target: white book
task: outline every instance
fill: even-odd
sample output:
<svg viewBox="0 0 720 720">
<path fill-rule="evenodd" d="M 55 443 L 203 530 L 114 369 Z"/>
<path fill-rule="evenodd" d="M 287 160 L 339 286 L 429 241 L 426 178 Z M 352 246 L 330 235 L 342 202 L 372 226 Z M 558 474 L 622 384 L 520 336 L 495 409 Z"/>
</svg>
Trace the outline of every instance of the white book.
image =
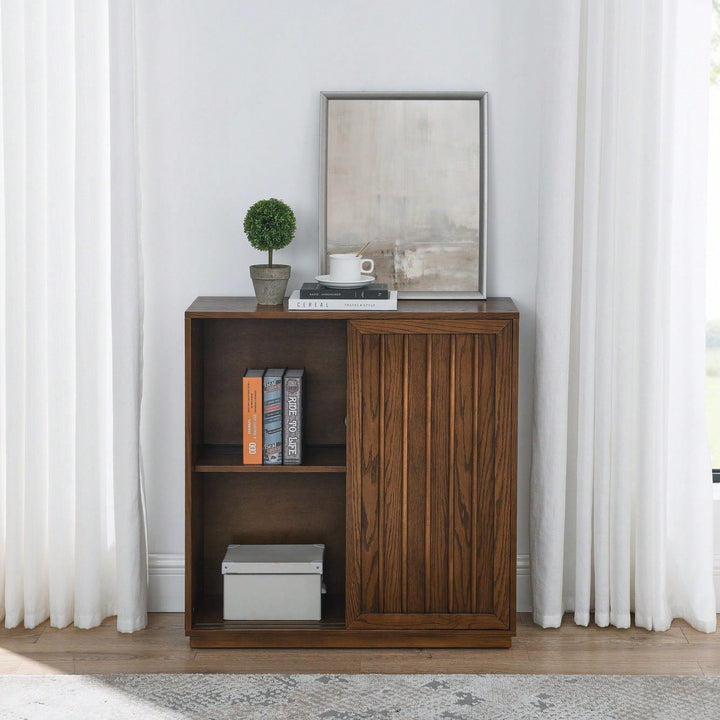
<svg viewBox="0 0 720 720">
<path fill-rule="evenodd" d="M 389 299 L 380 299 L 320 298 L 303 299 L 299 297 L 299 290 L 294 290 L 288 299 L 288 310 L 353 310 L 362 311 L 385 310 L 397 310 L 397 291 L 390 291 Z"/>
</svg>

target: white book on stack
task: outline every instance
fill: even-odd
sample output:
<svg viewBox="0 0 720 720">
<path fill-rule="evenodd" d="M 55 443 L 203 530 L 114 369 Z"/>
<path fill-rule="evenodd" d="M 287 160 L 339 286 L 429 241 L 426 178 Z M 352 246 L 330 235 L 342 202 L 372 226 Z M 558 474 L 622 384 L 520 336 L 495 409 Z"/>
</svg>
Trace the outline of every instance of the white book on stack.
<svg viewBox="0 0 720 720">
<path fill-rule="evenodd" d="M 295 290 L 288 299 L 288 310 L 324 310 L 328 311 L 341 310 L 371 311 L 376 310 L 397 310 L 397 291 L 390 291 L 389 299 L 315 298 L 303 299 L 299 297 L 299 290 Z"/>
</svg>

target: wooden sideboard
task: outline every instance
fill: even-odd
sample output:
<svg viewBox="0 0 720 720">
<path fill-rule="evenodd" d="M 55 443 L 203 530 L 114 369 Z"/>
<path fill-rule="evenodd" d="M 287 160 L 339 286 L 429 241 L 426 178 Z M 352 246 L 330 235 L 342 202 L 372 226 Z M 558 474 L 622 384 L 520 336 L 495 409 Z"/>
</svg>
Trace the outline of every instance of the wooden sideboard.
<svg viewBox="0 0 720 720">
<path fill-rule="evenodd" d="M 261 307 L 251 298 L 199 297 L 186 312 L 186 632 L 193 647 L 508 647 L 515 632 L 518 322 L 518 311 L 507 297 L 476 301 L 400 301 L 394 312 L 287 311 L 286 307 Z M 321 621 L 223 621 L 221 560 L 229 543 L 317 543 L 325 543 L 325 595 Z M 241 378 L 248 367 L 305 367 L 305 462 L 298 466 L 243 465 L 241 442 Z"/>
</svg>

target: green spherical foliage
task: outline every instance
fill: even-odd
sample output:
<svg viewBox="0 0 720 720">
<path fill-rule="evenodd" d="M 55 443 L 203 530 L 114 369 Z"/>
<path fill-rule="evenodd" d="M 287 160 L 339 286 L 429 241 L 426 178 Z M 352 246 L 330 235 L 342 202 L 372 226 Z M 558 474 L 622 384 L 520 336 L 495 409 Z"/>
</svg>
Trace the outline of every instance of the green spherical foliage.
<svg viewBox="0 0 720 720">
<path fill-rule="evenodd" d="M 282 201 L 274 198 L 260 200 L 250 207 L 245 217 L 244 224 L 244 230 L 251 245 L 256 249 L 270 252 L 270 264 L 272 264 L 272 251 L 283 248 L 289 244 L 293 238 L 296 228 L 296 220 L 292 209 Z"/>
</svg>

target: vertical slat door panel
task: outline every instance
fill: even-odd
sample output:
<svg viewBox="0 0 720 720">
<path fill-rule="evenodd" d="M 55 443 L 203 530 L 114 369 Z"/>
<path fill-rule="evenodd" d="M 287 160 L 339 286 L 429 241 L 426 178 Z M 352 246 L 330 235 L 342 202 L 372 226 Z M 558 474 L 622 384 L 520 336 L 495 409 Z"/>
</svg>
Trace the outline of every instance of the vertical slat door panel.
<svg viewBox="0 0 720 720">
<path fill-rule="evenodd" d="M 427 488 L 428 563 L 426 581 L 426 613 L 445 613 L 449 612 L 448 599 L 448 539 L 450 450 L 451 424 L 450 408 L 452 391 L 450 357 L 451 335 L 429 335 L 428 372 L 428 391 L 430 406 L 430 422 L 428 442 L 429 450 L 429 484 Z"/>
<path fill-rule="evenodd" d="M 404 337 L 397 335 L 383 335 L 381 339 L 381 362 L 382 414 L 381 423 L 383 428 L 381 453 L 382 459 L 382 471 L 380 480 L 381 522 L 380 528 L 381 536 L 381 611 L 387 613 L 402 613 L 403 577 L 403 555 L 402 531 L 405 515 L 403 506 L 404 494 L 404 465 L 403 442 L 405 431 L 402 388 L 404 359 Z"/>
<path fill-rule="evenodd" d="M 451 502 L 450 506 L 451 520 L 451 561 L 450 612 L 474 612 L 476 606 L 473 591 L 477 569 L 476 546 L 476 506 L 475 497 L 477 489 L 476 445 L 478 405 L 475 346 L 475 336 L 462 335 L 454 338 L 455 344 L 453 359 L 454 400 L 453 405 L 452 464 L 450 470 Z"/>
<path fill-rule="evenodd" d="M 516 339 L 513 322 L 466 322 L 454 332 L 420 320 L 404 321 L 401 326 L 360 320 L 348 322 L 348 455 L 347 592 L 346 623 L 349 628 L 445 629 L 456 628 L 504 630 L 514 626 L 511 571 L 514 566 L 514 524 L 511 515 L 515 479 L 514 438 L 516 418 Z"/>
<path fill-rule="evenodd" d="M 380 479 L 381 427 L 380 420 L 381 388 L 377 380 L 380 373 L 380 336 L 363 336 L 362 341 L 362 430 L 361 435 L 363 450 L 361 456 L 362 483 L 361 488 L 362 505 L 361 529 L 362 601 L 362 607 L 371 612 L 381 611 L 379 578 L 380 570 L 381 524 L 379 495 Z"/>
<path fill-rule="evenodd" d="M 407 537 L 406 548 L 407 600 L 406 613 L 425 613 L 426 557 L 426 493 L 428 482 L 427 446 L 430 400 L 427 391 L 427 372 L 428 336 L 424 335 L 407 335 L 406 380 L 405 384 L 408 425 L 406 449 L 407 457 Z"/>
<path fill-rule="evenodd" d="M 478 386 L 484 390 L 478 394 L 478 411 L 477 415 L 478 429 L 477 475 L 478 479 L 475 496 L 476 508 L 476 534 L 477 572 L 475 576 L 476 588 L 476 607 L 479 612 L 492 612 L 494 605 L 494 589 L 495 579 L 493 559 L 496 552 L 495 521 L 495 453 L 497 448 L 496 439 L 495 387 L 496 365 L 496 336 L 476 336 Z"/>
<path fill-rule="evenodd" d="M 517 425 L 513 418 L 513 409 L 517 404 L 517 384 L 512 381 L 515 364 L 512 349 L 516 339 L 512 326 L 508 326 L 507 331 L 497 335 L 495 354 L 496 370 L 495 397 L 495 440 L 496 444 L 494 476 L 500 478 L 514 476 L 517 459 Z M 494 520 L 495 564 L 493 605 L 499 619 L 510 624 L 510 605 L 515 596 L 515 500 L 516 486 L 495 482 L 495 513 Z M 502 563 L 500 559 L 513 559 Z M 505 442 L 498 442 L 501 437 Z"/>
<path fill-rule="evenodd" d="M 380 519 L 379 490 L 380 468 L 380 406 L 381 388 L 378 381 L 380 374 L 380 336 L 353 334 L 348 340 L 348 395 L 362 398 L 362 403 L 348 403 L 347 425 L 354 431 L 348 433 L 348 476 L 356 478 L 358 482 L 346 486 L 346 534 L 352 538 L 352 552 L 347 552 L 346 613 L 354 616 L 362 611 L 376 613 L 380 611 L 379 563 L 380 559 Z"/>
</svg>

